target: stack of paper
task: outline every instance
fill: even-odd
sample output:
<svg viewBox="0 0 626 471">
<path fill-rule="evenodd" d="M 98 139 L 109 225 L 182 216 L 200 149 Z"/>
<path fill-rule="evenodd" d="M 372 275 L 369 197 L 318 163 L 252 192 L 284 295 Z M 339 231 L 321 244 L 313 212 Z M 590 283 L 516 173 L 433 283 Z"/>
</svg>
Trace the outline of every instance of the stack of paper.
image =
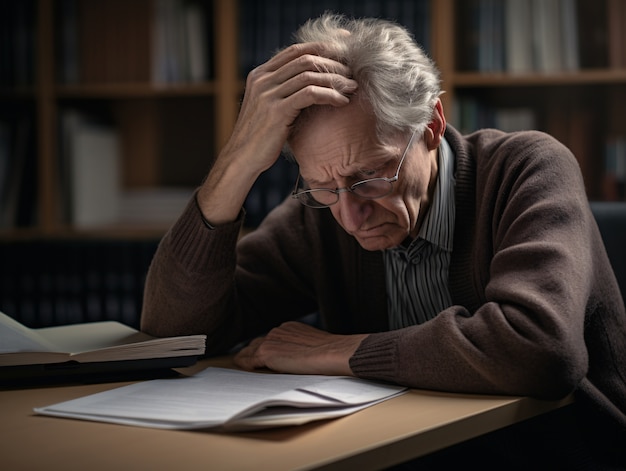
<svg viewBox="0 0 626 471">
<path fill-rule="evenodd" d="M 37 414 L 164 429 L 203 429 L 214 428 L 227 431 L 235 431 L 301 424 L 311 421 L 338 417 L 352 413 L 403 393 L 407 388 L 348 377 L 252 373 L 218 368 L 209 368 L 192 377 L 156 380 L 138 383 L 50 406 L 34 409 Z"/>
</svg>

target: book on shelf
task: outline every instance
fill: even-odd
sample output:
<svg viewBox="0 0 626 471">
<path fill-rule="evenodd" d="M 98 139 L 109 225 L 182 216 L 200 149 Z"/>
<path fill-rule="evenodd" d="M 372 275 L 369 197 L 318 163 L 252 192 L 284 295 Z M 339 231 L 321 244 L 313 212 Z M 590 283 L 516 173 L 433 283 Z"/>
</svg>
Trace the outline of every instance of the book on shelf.
<svg viewBox="0 0 626 471">
<path fill-rule="evenodd" d="M 309 19 L 317 17 L 326 11 L 343 14 L 349 17 L 374 17 L 390 19 L 406 27 L 415 37 L 417 41 L 428 51 L 430 47 L 430 21 L 429 0 L 376 0 L 358 1 L 330 0 L 322 2 L 315 0 L 283 1 L 268 0 L 240 0 L 239 17 L 239 74 L 244 77 L 254 68 L 268 60 L 271 54 L 293 42 L 293 33 Z"/>
<path fill-rule="evenodd" d="M 512 73 L 527 73 L 532 72 L 534 67 L 533 58 L 533 45 L 528 36 L 528 32 L 532 30 L 532 22 L 531 5 L 530 0 L 505 0 L 505 23 L 507 26 L 505 29 L 505 48 L 506 70 Z"/>
<path fill-rule="evenodd" d="M 580 69 L 579 34 L 579 12 L 576 0 L 473 0 L 459 4 L 459 18 L 463 18 L 459 44 L 459 61 L 461 69 L 487 73 L 504 72 L 516 74 L 533 72 L 552 73 L 566 71 L 574 71 Z"/>
<path fill-rule="evenodd" d="M 605 151 L 604 172 L 602 186 L 602 196 L 604 200 L 611 201 L 626 201 L 626 136 L 613 137 L 608 139 L 605 145 Z"/>
<path fill-rule="evenodd" d="M 12 126 L 8 123 L 0 121 L 0 228 L 4 228 L 13 227 L 15 220 L 14 214 L 16 209 L 17 198 L 17 186 L 21 179 L 21 164 L 20 159 L 15 158 L 13 153 L 12 146 L 13 137 Z"/>
<path fill-rule="evenodd" d="M 72 109 L 62 111 L 61 118 L 62 147 L 60 161 L 61 187 L 64 191 L 62 204 L 69 222 L 75 226 L 83 228 L 94 227 L 117 223 L 119 218 L 121 191 L 121 160 L 119 136 L 115 127 Z"/>
<path fill-rule="evenodd" d="M 537 121 L 535 111 L 529 107 L 521 106 L 510 107 L 502 106 L 494 106 L 490 104 L 481 102 L 477 99 L 472 97 L 458 97 L 453 104 L 451 123 L 455 125 L 462 133 L 469 133 L 482 128 L 495 128 L 507 132 L 537 129 Z"/>
<path fill-rule="evenodd" d="M 137 82 L 146 83 L 152 81 L 159 84 L 176 82 L 208 80 L 211 73 L 212 26 L 211 2 L 200 0 L 91 0 L 87 2 L 76 0 L 59 0 L 55 9 L 57 55 L 59 59 L 57 76 L 61 83 L 74 84 Z"/>
<path fill-rule="evenodd" d="M 35 73 L 36 51 L 35 47 L 36 33 L 36 2 L 32 0 L 24 0 L 12 2 L 6 1 L 0 2 L 0 87 L 23 87 L 33 85 L 36 77 Z"/>
<path fill-rule="evenodd" d="M 561 34 L 562 27 L 559 6 L 559 0 L 533 0 L 532 5 L 532 40 L 534 48 L 535 66 L 536 70 L 542 72 L 557 72 L 563 69 L 562 59 Z"/>
<path fill-rule="evenodd" d="M 151 187 L 149 188 L 127 189 L 121 193 L 120 223 L 139 227 L 144 226 L 162 226 L 167 227 L 171 225 L 178 219 L 193 196 L 194 187 Z"/>
<path fill-rule="evenodd" d="M 193 82 L 207 80 L 211 73 L 211 47 L 212 43 L 211 14 L 207 2 L 174 0 L 155 0 L 154 5 L 152 24 L 152 63 L 151 78 L 154 83 Z"/>
<path fill-rule="evenodd" d="M 156 338 L 125 325 L 114 321 L 97 322 L 32 329 L 25 326 L 0 311 L 0 384 L 5 385 L 27 379 L 39 379 L 48 377 L 81 376 L 85 378 L 102 373 L 109 374 L 166 369 L 192 365 L 205 351 L 206 336 L 202 335 Z"/>
<path fill-rule="evenodd" d="M 613 68 L 622 68 L 626 67 L 626 33 L 624 30 L 626 27 L 626 3 L 622 0 L 607 0 L 607 31 L 609 51 L 609 66 Z"/>
<path fill-rule="evenodd" d="M 36 211 L 35 204 L 37 196 L 36 185 L 32 184 L 36 179 L 36 161 L 35 142 L 33 138 L 35 131 L 34 116 L 27 112 L 19 113 L 6 120 L 0 117 L 0 228 L 26 227 L 32 224 L 36 217 Z"/>
<path fill-rule="evenodd" d="M 6 227 L 5 215 L 7 210 L 8 188 L 11 181 L 10 176 L 11 150 L 11 134 L 9 124 L 1 121 L 0 122 L 0 227 Z"/>
<path fill-rule="evenodd" d="M 348 377 L 256 373 L 222 368 L 210 367 L 192 376 L 173 379 L 160 379 L 135 384 L 36 409 L 35 413 L 52 416 L 164 429 L 211 429 L 225 431 L 238 431 L 298 425 L 317 420 L 328 419 L 345 416 L 407 392 L 405 387 Z"/>
<path fill-rule="evenodd" d="M 246 212 L 246 225 L 253 227 L 258 226 L 269 212 L 281 203 L 290 193 L 293 189 L 297 176 L 298 168 L 293 162 L 289 161 L 285 158 L 281 157 L 268 170 L 261 174 L 254 184 L 247 196 L 244 205 Z"/>
<path fill-rule="evenodd" d="M 579 19 L 578 26 L 578 34 L 581 39 L 579 43 L 579 57 L 581 68 L 595 69 L 600 68 L 607 68 L 609 63 L 609 40 L 607 18 L 607 0 L 597 1 L 586 0 L 577 2 L 577 14 Z"/>
<path fill-rule="evenodd" d="M 577 0 L 561 0 L 560 8 L 561 10 L 561 47 L 563 56 L 562 61 L 562 68 L 566 71 L 576 71 L 580 69 L 579 44 L 578 23 Z"/>
</svg>

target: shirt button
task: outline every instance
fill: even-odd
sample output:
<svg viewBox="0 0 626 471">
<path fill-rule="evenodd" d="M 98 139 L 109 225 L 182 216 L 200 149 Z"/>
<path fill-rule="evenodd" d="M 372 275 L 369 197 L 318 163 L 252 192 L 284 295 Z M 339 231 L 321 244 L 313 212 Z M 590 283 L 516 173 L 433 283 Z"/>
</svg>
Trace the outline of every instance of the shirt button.
<svg viewBox="0 0 626 471">
<path fill-rule="evenodd" d="M 412 264 L 416 265 L 420 263 L 422 258 L 420 255 L 418 255 L 414 257 L 413 258 L 411 261 Z"/>
</svg>

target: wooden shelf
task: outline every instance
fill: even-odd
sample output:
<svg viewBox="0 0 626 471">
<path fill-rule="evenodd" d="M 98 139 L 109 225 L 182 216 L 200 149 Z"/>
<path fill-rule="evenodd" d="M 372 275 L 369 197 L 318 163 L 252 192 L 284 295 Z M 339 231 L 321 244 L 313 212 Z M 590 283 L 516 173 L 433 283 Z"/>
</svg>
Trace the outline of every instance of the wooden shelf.
<svg viewBox="0 0 626 471">
<path fill-rule="evenodd" d="M 453 77 L 454 86 L 458 88 L 463 87 L 487 88 L 496 87 L 525 87 L 573 85 L 622 84 L 626 83 L 626 69 L 598 69 L 594 70 L 583 70 L 572 72 L 519 74 L 499 73 L 457 72 Z"/>
<path fill-rule="evenodd" d="M 140 83 L 112 83 L 92 84 L 70 85 L 59 85 L 55 87 L 55 95 L 59 98 L 77 98 L 82 99 L 99 98 L 109 99 L 122 98 L 151 98 L 168 97 L 191 96 L 214 96 L 217 92 L 217 87 L 215 82 L 205 82 L 203 83 L 172 83 L 162 84 Z"/>
</svg>

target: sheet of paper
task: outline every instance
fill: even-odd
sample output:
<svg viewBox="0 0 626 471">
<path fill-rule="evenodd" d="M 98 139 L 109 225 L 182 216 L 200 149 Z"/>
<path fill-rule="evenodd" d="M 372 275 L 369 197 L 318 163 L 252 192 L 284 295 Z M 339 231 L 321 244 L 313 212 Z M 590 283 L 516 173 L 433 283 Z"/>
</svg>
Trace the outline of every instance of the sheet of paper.
<svg viewBox="0 0 626 471">
<path fill-rule="evenodd" d="M 339 415 L 344 407 L 343 414 L 352 413 L 352 406 L 363 406 L 401 393 L 405 388 L 353 379 L 313 375 L 291 375 L 254 373 L 218 368 L 209 368 L 191 377 L 143 382 L 34 410 L 40 414 L 160 428 L 209 428 L 224 425 L 237 428 L 236 419 L 261 411 L 273 411 L 264 423 L 263 419 L 252 420 L 249 424 L 255 427 L 282 425 L 274 407 L 281 406 L 281 416 L 295 411 L 299 421 L 311 420 Z M 322 415 L 316 418 L 316 410 Z"/>
</svg>

